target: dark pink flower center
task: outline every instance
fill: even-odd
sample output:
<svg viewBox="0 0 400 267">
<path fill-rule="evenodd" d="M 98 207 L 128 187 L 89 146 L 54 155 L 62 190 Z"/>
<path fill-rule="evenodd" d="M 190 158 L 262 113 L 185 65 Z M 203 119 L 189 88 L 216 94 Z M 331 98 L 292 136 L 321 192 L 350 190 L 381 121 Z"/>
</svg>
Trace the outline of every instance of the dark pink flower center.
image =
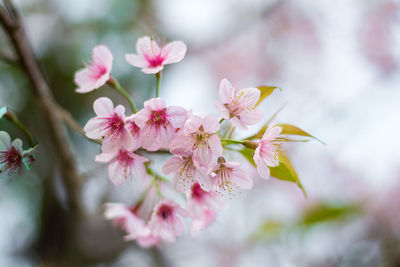
<svg viewBox="0 0 400 267">
<path fill-rule="evenodd" d="M 92 76 L 94 79 L 98 79 L 102 77 L 103 75 L 107 73 L 107 68 L 103 65 L 93 65 L 89 67 L 90 71 L 92 72 Z"/>
<path fill-rule="evenodd" d="M 173 208 L 167 205 L 162 205 L 159 209 L 157 214 L 159 214 L 157 215 L 163 219 L 163 220 L 167 220 L 172 216 L 173 212 Z"/>
<path fill-rule="evenodd" d="M 133 136 L 137 135 L 140 131 L 140 129 L 136 124 L 136 123 L 131 121 L 130 123 L 129 121 L 128 128 L 130 132 Z"/>
<path fill-rule="evenodd" d="M 117 115 L 119 114 L 115 114 L 111 117 L 106 118 L 106 120 L 102 129 L 106 133 L 102 136 L 103 138 L 110 137 L 113 139 L 119 137 L 123 130 L 125 125 L 124 121 Z"/>
<path fill-rule="evenodd" d="M 120 150 L 118 155 L 117 158 L 118 162 L 119 160 L 120 165 L 126 168 L 130 167 L 132 164 L 134 159 L 131 157 L 130 156 L 128 151 L 124 150 Z"/>
<path fill-rule="evenodd" d="M 161 110 L 153 110 L 151 113 L 150 118 L 147 123 L 158 127 L 162 126 L 166 126 L 170 125 L 170 123 L 167 117 L 167 109 L 165 108 Z"/>
<path fill-rule="evenodd" d="M 0 165 L 4 166 L 0 169 L 0 173 L 6 172 L 10 175 L 16 172 L 22 164 L 22 155 L 13 147 L 9 147 L 11 148 L 7 151 L 0 151 Z"/>
<path fill-rule="evenodd" d="M 192 198 L 198 201 L 202 200 L 207 194 L 207 192 L 202 189 L 199 183 L 195 183 L 192 187 L 191 190 L 191 194 Z"/>
<path fill-rule="evenodd" d="M 150 55 L 145 55 L 145 58 L 147 62 L 148 62 L 151 67 L 156 67 L 160 66 L 164 62 L 165 58 L 162 54 L 157 54 L 159 55 L 148 56 Z"/>
</svg>

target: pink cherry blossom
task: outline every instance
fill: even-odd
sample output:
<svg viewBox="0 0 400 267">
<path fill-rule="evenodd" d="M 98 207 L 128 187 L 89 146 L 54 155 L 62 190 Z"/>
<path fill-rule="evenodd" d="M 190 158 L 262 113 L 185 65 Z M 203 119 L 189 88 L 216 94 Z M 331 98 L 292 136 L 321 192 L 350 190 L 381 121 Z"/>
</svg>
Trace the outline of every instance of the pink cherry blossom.
<svg viewBox="0 0 400 267">
<path fill-rule="evenodd" d="M 102 45 L 97 45 L 99 46 L 94 47 L 92 55 L 92 62 L 84 68 L 75 73 L 74 82 L 80 87 L 75 91 L 81 93 L 86 93 L 98 88 L 102 86 L 110 79 L 113 60 L 112 54 L 106 46 Z"/>
<path fill-rule="evenodd" d="M 144 177 L 147 175 L 144 164 L 148 159 L 129 151 L 123 149 L 122 149 L 108 153 L 104 153 L 97 155 L 95 160 L 99 162 L 110 162 L 108 171 L 110 179 L 115 185 L 120 185 L 126 182 L 130 178 L 134 176 L 137 177 Z"/>
<path fill-rule="evenodd" d="M 177 236 L 181 235 L 184 231 L 184 225 L 181 217 L 187 217 L 188 213 L 185 209 L 181 208 L 177 203 L 169 199 L 165 198 L 158 203 L 154 209 L 153 213 L 149 222 L 150 229 L 154 236 L 158 237 L 165 241 L 170 242 L 175 242 Z"/>
<path fill-rule="evenodd" d="M 226 162 L 224 158 L 220 157 L 217 165 L 213 170 L 214 173 L 213 182 L 216 189 L 220 194 L 231 198 L 238 192 L 240 192 L 240 189 L 249 189 L 253 186 L 253 182 L 250 176 L 243 171 L 240 166 L 240 163 L 236 162 Z"/>
<path fill-rule="evenodd" d="M 160 239 L 154 236 L 151 232 L 148 226 L 143 219 L 138 216 L 137 211 L 139 207 L 138 204 L 132 208 L 128 207 L 121 203 L 106 203 L 106 208 L 105 215 L 106 219 L 111 220 L 118 226 L 122 228 L 127 234 L 125 237 L 125 240 L 136 240 L 139 245 L 146 248 L 161 244 L 160 243 Z"/>
<path fill-rule="evenodd" d="M 274 167 L 279 165 L 279 149 L 281 142 L 276 139 L 282 136 L 281 135 L 282 128 L 278 126 L 270 125 L 265 132 L 255 151 L 253 158 L 254 161 L 257 166 L 258 173 L 265 179 L 268 179 L 270 176 L 270 172 L 269 167 Z"/>
<path fill-rule="evenodd" d="M 138 125 L 136 124 L 135 120 L 136 114 L 134 114 L 129 117 L 126 118 L 125 122 L 125 126 L 126 128 L 130 133 L 133 139 L 132 143 L 133 145 L 131 149 L 131 150 L 135 150 L 141 147 L 140 129 Z"/>
<path fill-rule="evenodd" d="M 224 203 L 217 192 L 213 191 L 207 192 L 201 187 L 199 183 L 192 184 L 191 190 L 186 193 L 187 200 L 187 209 L 189 214 L 192 219 L 190 230 L 191 236 L 196 236 L 199 231 L 206 227 L 213 222 L 216 216 L 217 212 L 221 209 Z"/>
<path fill-rule="evenodd" d="M 24 165 L 28 170 L 30 165 L 34 160 L 33 154 L 35 147 L 28 150 L 24 151 L 22 147 L 23 144 L 21 140 L 18 138 L 11 142 L 11 139 L 8 133 L 4 131 L 0 131 L 0 176 L 6 175 L 10 176 L 17 173 L 21 171 Z"/>
<path fill-rule="evenodd" d="M 171 144 L 170 149 L 173 154 L 178 155 L 187 155 L 193 152 L 193 159 L 196 164 L 210 167 L 217 158 L 222 155 L 223 150 L 220 139 L 217 133 L 220 127 L 218 119 L 215 118 L 209 115 L 203 118 L 195 115 L 192 115 L 186 122 L 180 134 L 175 137 Z"/>
<path fill-rule="evenodd" d="M 181 192 L 185 192 L 191 189 L 192 185 L 197 182 L 200 183 L 203 188 L 208 191 L 212 188 L 212 182 L 210 177 L 207 173 L 205 166 L 200 166 L 194 163 L 192 156 L 174 156 L 165 163 L 163 167 L 163 173 L 167 175 L 173 173 L 173 183 L 177 191 Z"/>
<path fill-rule="evenodd" d="M 123 148 L 127 150 L 132 150 L 135 144 L 131 134 L 125 127 L 125 109 L 122 105 L 118 105 L 114 110 L 114 105 L 110 99 L 106 97 L 99 97 L 94 103 L 94 110 L 97 116 L 97 117 L 90 119 L 85 126 L 84 129 L 87 137 L 94 139 L 103 139 L 102 148 L 104 152 L 109 152 Z"/>
<path fill-rule="evenodd" d="M 262 119 L 262 113 L 254 108 L 260 96 L 260 92 L 258 88 L 253 88 L 235 89 L 232 85 L 227 79 L 223 79 L 220 84 L 219 94 L 222 102 L 217 102 L 216 105 L 219 111 L 222 118 L 226 119 L 230 119 L 233 125 L 241 129 L 246 130 L 248 125 L 254 124 L 258 122 Z"/>
<path fill-rule="evenodd" d="M 128 63 L 136 67 L 142 68 L 142 71 L 147 74 L 153 74 L 157 73 L 161 71 L 165 65 L 178 62 L 182 60 L 185 55 L 187 48 L 183 42 L 179 41 L 175 41 L 167 44 L 160 47 L 152 38 L 146 36 L 141 38 L 137 42 L 137 54 L 126 54 L 125 57 Z"/>
<path fill-rule="evenodd" d="M 184 124 L 187 118 L 187 111 L 183 108 L 175 106 L 167 107 L 164 101 L 160 98 L 153 98 L 144 102 L 144 108 L 137 113 L 135 119 L 136 124 L 140 127 L 140 138 L 143 148 L 144 148 L 150 151 L 154 151 L 164 147 L 164 148 L 169 147 L 170 144 L 175 135 L 177 129 L 183 127 Z"/>
</svg>

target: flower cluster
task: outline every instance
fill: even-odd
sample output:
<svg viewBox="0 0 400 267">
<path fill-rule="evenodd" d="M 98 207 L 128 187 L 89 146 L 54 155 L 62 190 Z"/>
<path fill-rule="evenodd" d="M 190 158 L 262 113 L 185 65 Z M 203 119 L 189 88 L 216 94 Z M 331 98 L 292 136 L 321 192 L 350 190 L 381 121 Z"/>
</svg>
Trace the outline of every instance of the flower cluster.
<svg viewBox="0 0 400 267">
<path fill-rule="evenodd" d="M 101 97 L 95 100 L 93 107 L 96 116 L 88 121 L 84 128 L 87 138 L 101 140 L 101 154 L 96 156 L 95 161 L 107 163 L 109 178 L 114 185 L 119 186 L 132 179 L 139 183 L 147 183 L 147 188 L 138 202 L 131 206 L 120 203 L 107 203 L 105 214 L 106 218 L 112 220 L 126 232 L 126 240 L 136 240 L 143 248 L 158 245 L 162 242 L 174 242 L 176 238 L 184 232 L 186 218 L 191 219 L 190 234 L 194 236 L 214 221 L 219 211 L 229 199 L 253 186 L 253 179 L 243 168 L 241 163 L 229 160 L 232 151 L 243 153 L 250 151 L 249 161 L 257 167 L 259 175 L 267 180 L 270 175 L 270 169 L 280 165 L 281 143 L 287 140 L 283 134 L 283 127 L 276 125 L 265 125 L 257 135 L 241 140 L 232 139 L 235 130 L 247 130 L 248 126 L 261 122 L 263 115 L 257 106 L 264 92 L 256 87 L 237 89 L 226 79 L 222 79 L 219 89 L 220 100 L 215 104 L 220 116 L 199 116 L 181 107 L 168 105 L 158 96 L 161 74 L 165 65 L 182 61 L 186 52 L 186 46 L 183 42 L 177 41 L 161 45 L 149 37 L 143 37 L 137 41 L 137 54 L 127 54 L 125 57 L 128 63 L 141 69 L 145 74 L 154 74 L 157 80 L 156 97 L 144 101 L 144 107 L 138 111 L 127 93 L 111 75 L 113 57 L 109 49 L 101 44 L 93 49 L 92 63 L 76 73 L 75 78 L 79 93 L 88 92 L 107 84 L 121 93 L 131 104 L 132 114 L 126 115 L 124 106 L 120 105 L 115 106 L 109 98 Z M 168 153 L 172 156 L 164 163 L 161 175 L 153 169 L 151 155 L 155 153 Z M 167 186 L 172 186 L 177 192 L 184 193 L 186 201 L 185 207 L 165 195 L 163 188 Z"/>
</svg>

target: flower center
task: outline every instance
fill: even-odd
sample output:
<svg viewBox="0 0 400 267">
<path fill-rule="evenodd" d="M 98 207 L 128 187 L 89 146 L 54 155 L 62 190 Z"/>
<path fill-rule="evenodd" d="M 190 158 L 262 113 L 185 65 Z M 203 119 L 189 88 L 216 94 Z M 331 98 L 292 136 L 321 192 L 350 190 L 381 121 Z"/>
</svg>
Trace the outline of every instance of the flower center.
<svg viewBox="0 0 400 267">
<path fill-rule="evenodd" d="M 171 207 L 166 205 L 162 205 L 159 209 L 158 214 L 157 212 L 158 216 L 159 216 L 164 220 L 165 220 L 169 219 L 172 215 L 173 212 Z"/>
<path fill-rule="evenodd" d="M 145 56 L 146 61 L 148 62 L 151 67 L 157 67 L 161 65 L 162 65 L 162 64 L 165 59 L 165 57 L 163 57 L 160 53 L 159 55 L 147 56 L 149 55 Z"/>
<path fill-rule="evenodd" d="M 199 183 L 196 183 L 192 186 L 191 193 L 192 198 L 198 200 L 198 201 L 202 200 L 207 193 L 201 187 Z"/>
<path fill-rule="evenodd" d="M 0 165 L 4 165 L 3 166 L 0 170 L 0 174 L 4 171 L 8 172 L 9 176 L 10 175 L 17 171 L 17 170 L 20 166 L 22 163 L 22 157 L 20 153 L 13 147 L 12 147 L 7 151 L 0 151 Z"/>
<path fill-rule="evenodd" d="M 111 136 L 111 138 L 118 138 L 124 127 L 124 121 L 116 114 L 115 114 L 111 117 L 107 118 L 105 123 L 104 124 L 103 130 L 105 130 L 106 131 L 102 138 L 105 138 Z"/>
<path fill-rule="evenodd" d="M 162 126 L 166 126 L 170 124 L 170 123 L 167 118 L 166 108 L 164 108 L 164 109 L 156 111 L 152 111 L 151 114 L 150 118 L 147 123 L 158 127 Z"/>
</svg>

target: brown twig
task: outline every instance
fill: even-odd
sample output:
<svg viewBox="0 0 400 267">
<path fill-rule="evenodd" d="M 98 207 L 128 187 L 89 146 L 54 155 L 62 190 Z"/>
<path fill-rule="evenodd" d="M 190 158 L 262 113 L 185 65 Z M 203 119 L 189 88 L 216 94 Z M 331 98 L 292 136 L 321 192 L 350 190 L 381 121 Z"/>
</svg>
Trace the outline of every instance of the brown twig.
<svg viewBox="0 0 400 267">
<path fill-rule="evenodd" d="M 12 2 L 6 0 L 4 6 L 0 4 L 0 22 L 11 42 L 13 46 L 19 61 L 31 84 L 34 94 L 42 109 L 44 117 L 46 121 L 55 152 L 59 160 L 59 166 L 62 179 L 67 195 L 67 204 L 70 211 L 75 214 L 81 214 L 80 204 L 79 183 L 79 175 L 73 154 L 69 145 L 67 135 L 63 123 L 63 119 L 58 111 L 57 106 L 45 77 L 36 60 L 33 52 L 27 38 L 19 15 Z"/>
</svg>

